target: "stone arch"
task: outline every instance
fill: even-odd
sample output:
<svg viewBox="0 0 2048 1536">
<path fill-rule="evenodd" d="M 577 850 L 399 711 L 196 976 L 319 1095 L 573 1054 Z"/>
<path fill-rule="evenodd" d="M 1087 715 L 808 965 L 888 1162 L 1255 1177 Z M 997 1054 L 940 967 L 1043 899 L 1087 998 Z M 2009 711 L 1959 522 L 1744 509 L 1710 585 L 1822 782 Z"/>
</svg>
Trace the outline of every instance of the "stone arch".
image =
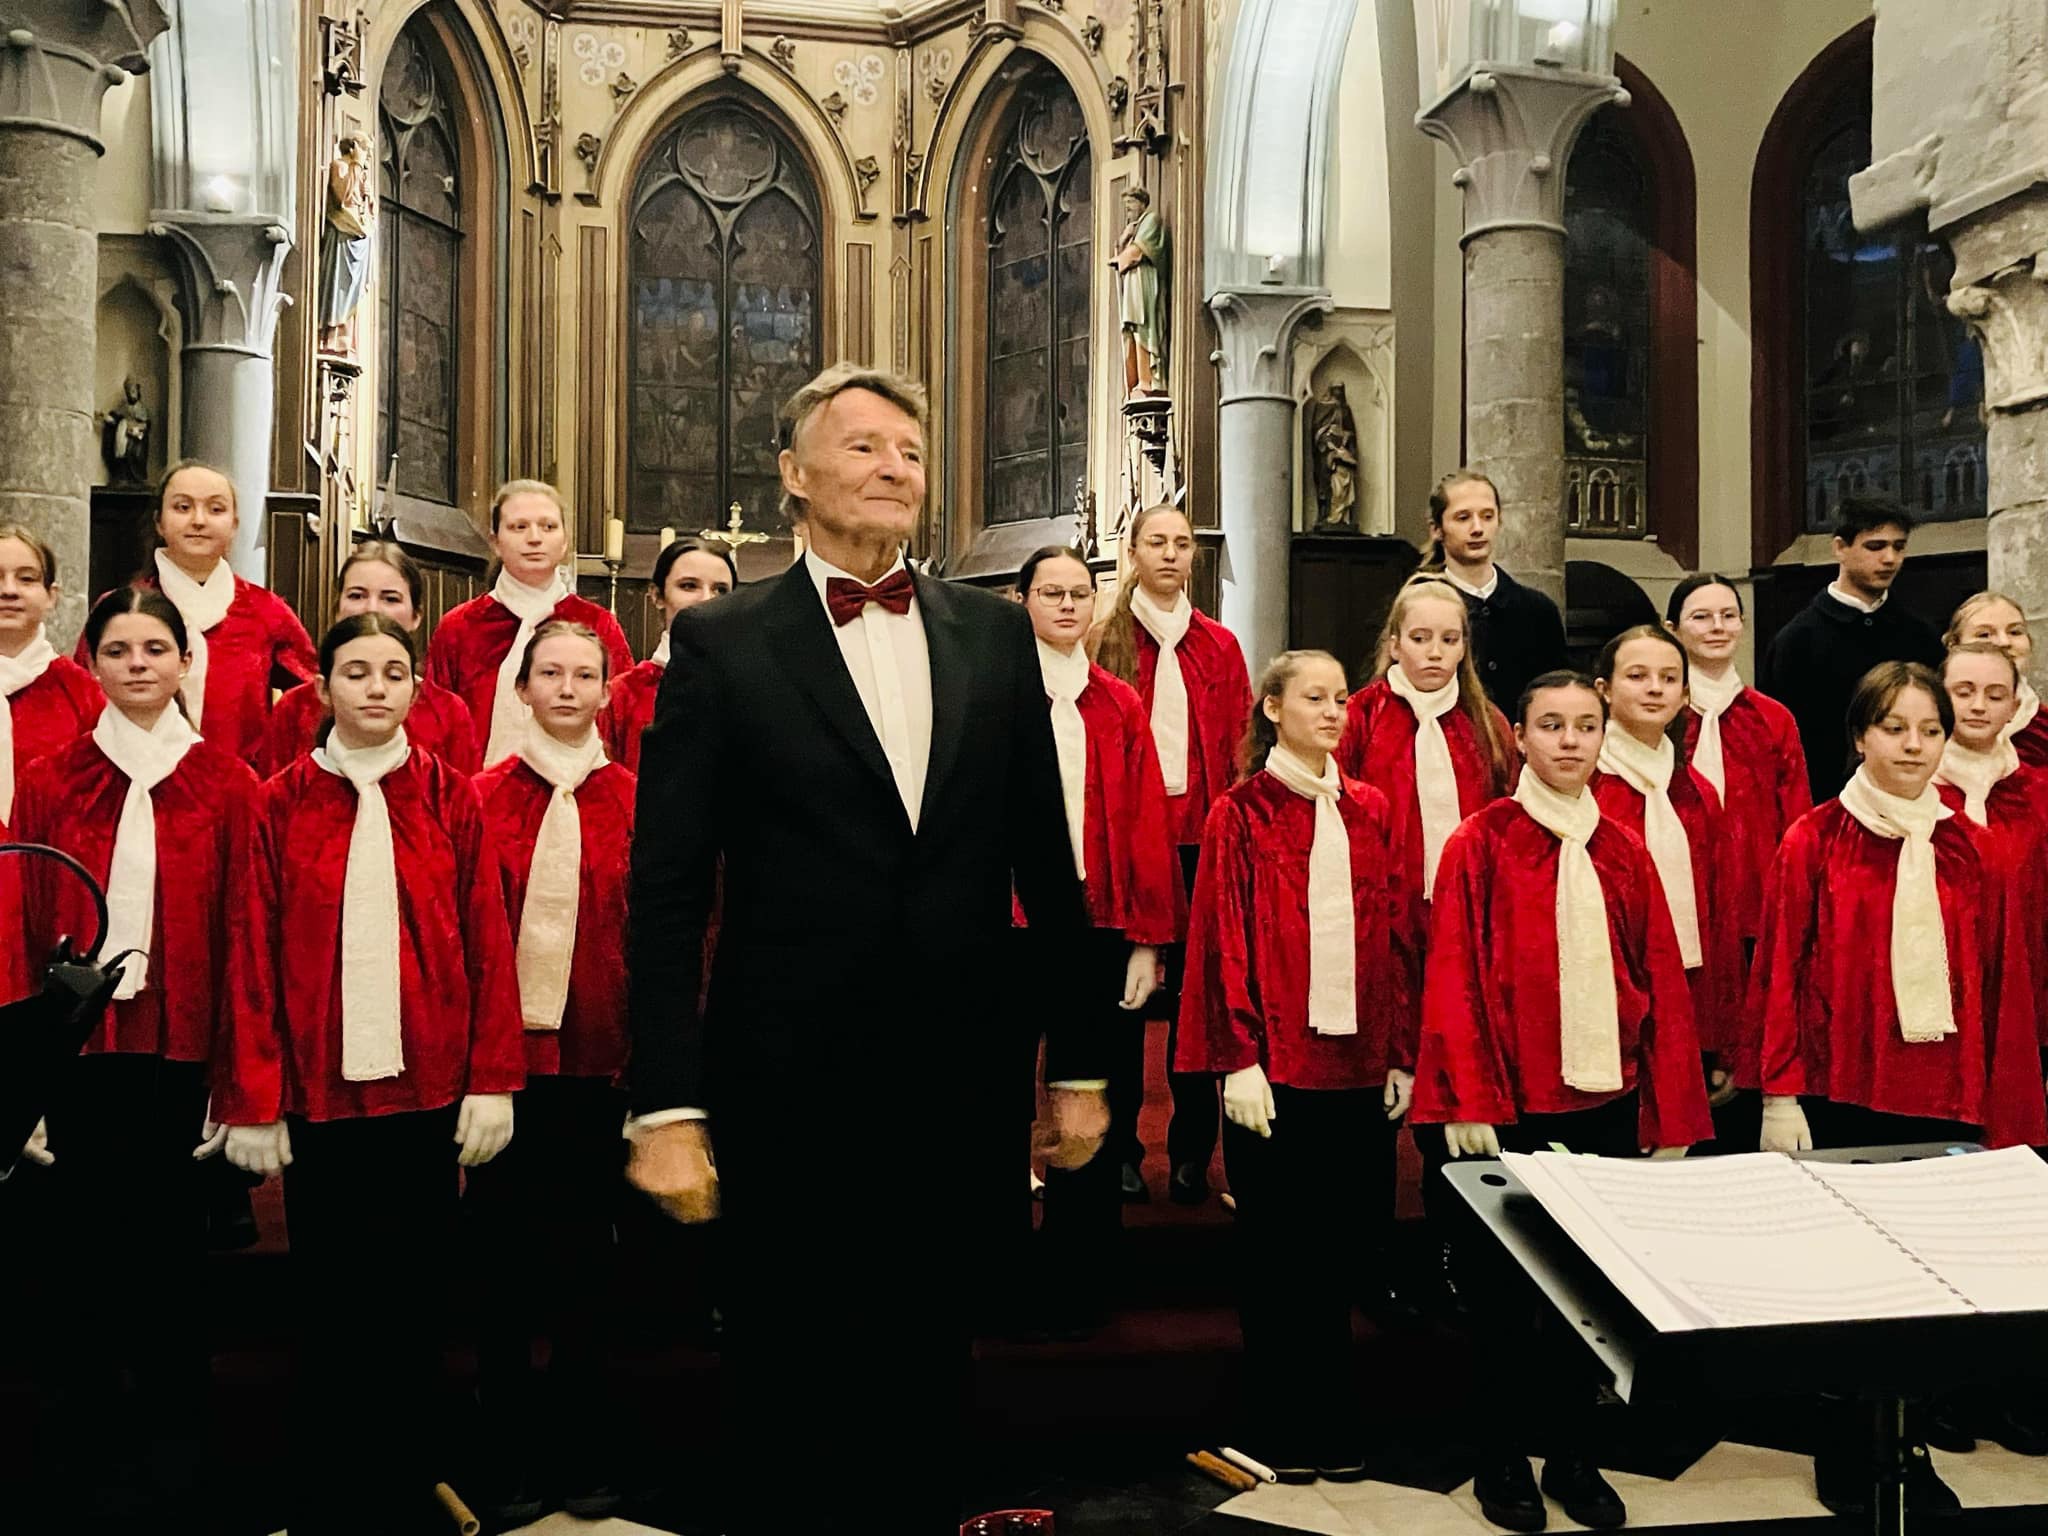
<svg viewBox="0 0 2048 1536">
<path fill-rule="evenodd" d="M 171 281 L 126 269 L 100 285 L 95 307 L 94 407 L 97 420 L 119 397 L 120 386 L 127 375 L 139 377 L 145 386 L 143 402 L 152 413 L 149 465 L 151 475 L 179 457 L 183 379 L 176 360 L 183 344 L 183 327 Z M 103 428 L 94 426 L 95 463 Z"/>
</svg>

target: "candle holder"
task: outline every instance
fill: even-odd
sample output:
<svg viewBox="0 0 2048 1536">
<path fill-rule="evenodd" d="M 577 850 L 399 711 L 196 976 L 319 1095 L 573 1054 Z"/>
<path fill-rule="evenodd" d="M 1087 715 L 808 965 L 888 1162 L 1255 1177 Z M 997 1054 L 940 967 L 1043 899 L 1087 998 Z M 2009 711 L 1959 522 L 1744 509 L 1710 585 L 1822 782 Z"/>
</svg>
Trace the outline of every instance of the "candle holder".
<svg viewBox="0 0 2048 1536">
<path fill-rule="evenodd" d="M 619 575 L 623 561 L 608 555 L 602 560 L 608 574 L 608 609 L 616 618 Z"/>
</svg>

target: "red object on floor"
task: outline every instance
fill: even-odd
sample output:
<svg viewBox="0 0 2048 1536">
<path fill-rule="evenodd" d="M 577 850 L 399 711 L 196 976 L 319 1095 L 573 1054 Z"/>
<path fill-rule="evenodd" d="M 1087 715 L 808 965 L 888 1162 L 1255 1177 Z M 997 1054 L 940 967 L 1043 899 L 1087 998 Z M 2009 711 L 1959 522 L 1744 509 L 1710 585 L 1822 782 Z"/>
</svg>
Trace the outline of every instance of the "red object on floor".
<svg viewBox="0 0 2048 1536">
<path fill-rule="evenodd" d="M 1011 1510 L 983 1514 L 964 1523 L 960 1528 L 960 1536 L 1054 1536 L 1054 1514 L 1049 1510 Z"/>
</svg>

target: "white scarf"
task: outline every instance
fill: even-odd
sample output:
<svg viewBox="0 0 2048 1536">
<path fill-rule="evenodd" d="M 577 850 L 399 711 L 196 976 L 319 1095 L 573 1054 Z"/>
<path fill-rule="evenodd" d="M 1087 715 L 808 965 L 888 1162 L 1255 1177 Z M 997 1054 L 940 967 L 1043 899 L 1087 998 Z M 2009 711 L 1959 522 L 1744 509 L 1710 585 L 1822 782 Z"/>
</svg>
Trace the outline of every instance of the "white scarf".
<svg viewBox="0 0 2048 1536">
<path fill-rule="evenodd" d="M 1077 877 L 1085 879 L 1084 838 L 1087 753 L 1087 732 L 1076 701 L 1089 684 L 1090 662 L 1085 650 L 1078 645 L 1066 656 L 1041 640 L 1036 642 L 1044 689 L 1051 703 L 1051 724 L 1057 752 L 1068 829 Z"/>
<path fill-rule="evenodd" d="M 665 669 L 669 663 L 671 651 L 669 630 L 664 626 L 659 640 L 650 658 L 653 663 Z"/>
<path fill-rule="evenodd" d="M 1423 837 L 1423 897 L 1430 900 L 1443 847 L 1461 819 L 1455 770 L 1441 719 L 1459 704 L 1459 685 L 1456 673 L 1437 690 L 1424 694 L 1411 683 L 1398 662 L 1389 667 L 1385 676 L 1391 691 L 1407 702 L 1416 717 L 1418 729 L 1413 748 L 1416 787 Z"/>
<path fill-rule="evenodd" d="M 1877 788 L 1865 766 L 1860 766 L 1838 796 L 1842 807 L 1861 825 L 1878 837 L 1899 841 L 1889 954 L 1893 993 L 1903 1039 L 1909 1043 L 1936 1042 L 1955 1032 L 1946 941 L 1931 835 L 1940 820 L 1952 815 L 1930 783 L 1915 800 L 1902 799 Z"/>
<path fill-rule="evenodd" d="M 2017 688 L 2018 707 L 2013 719 L 2001 733 L 2002 739 L 2011 740 L 2027 728 L 2038 714 L 2041 706 L 2041 697 L 2023 677 Z"/>
<path fill-rule="evenodd" d="M 152 790 L 175 770 L 199 737 L 174 705 L 165 708 L 152 728 L 144 730 L 111 704 L 101 712 L 92 735 L 102 754 L 129 779 L 116 829 L 106 892 L 109 918 L 103 953 L 111 955 L 127 950 L 141 951 L 126 960 L 114 995 L 118 999 L 134 998 L 146 985 L 149 952 L 153 943 L 158 865 Z"/>
<path fill-rule="evenodd" d="M 166 551 L 159 548 L 154 555 L 160 592 L 174 604 L 185 624 L 190 652 L 190 665 L 180 689 L 194 729 L 202 724 L 209 651 L 205 632 L 221 623 L 232 605 L 236 591 L 233 571 L 226 561 L 221 559 L 203 582 L 196 581 L 173 562 Z"/>
<path fill-rule="evenodd" d="M 311 755 L 321 769 L 349 780 L 357 792 L 357 805 L 348 848 L 341 913 L 342 1076 L 350 1082 L 398 1077 L 404 1070 L 402 1041 L 399 897 L 392 827 L 380 780 L 406 761 L 410 747 L 403 727 L 382 747 L 348 749 L 333 732 Z"/>
<path fill-rule="evenodd" d="M 528 643 L 537 629 L 570 592 L 563 572 L 557 568 L 549 585 L 538 589 L 518 581 L 509 571 L 501 569 L 490 595 L 519 618 L 520 623 L 510 647 L 499 666 L 483 763 L 486 768 L 519 751 L 524 727 L 532 712 L 518 696 L 515 680 Z"/>
<path fill-rule="evenodd" d="M 1964 792 L 1966 817 L 1982 826 L 1988 826 L 1988 795 L 2002 780 L 2018 770 L 2020 765 L 2017 750 L 2002 732 L 1989 752 L 1981 752 L 1965 747 L 1952 736 L 1948 739 L 1941 762 L 1934 777 L 1936 782 L 1950 784 Z"/>
<path fill-rule="evenodd" d="M 1618 1007 L 1606 897 L 1587 847 L 1601 820 L 1597 800 L 1587 791 L 1572 799 L 1549 787 L 1525 764 L 1513 797 L 1538 824 L 1561 840 L 1555 908 L 1558 960 L 1561 1076 L 1566 1084 L 1585 1093 L 1616 1092 L 1623 1087 L 1619 1049 Z"/>
<path fill-rule="evenodd" d="M 1185 591 L 1178 594 L 1174 608 L 1162 609 L 1141 586 L 1134 586 L 1130 611 L 1159 645 L 1151 711 L 1151 724 L 1168 797 L 1183 796 L 1188 790 L 1189 701 L 1184 677 L 1177 656 L 1177 647 L 1192 625 L 1193 607 Z"/>
<path fill-rule="evenodd" d="M 1340 808 L 1341 780 L 1334 758 L 1327 758 L 1320 775 L 1282 746 L 1275 745 L 1268 754 L 1265 770 L 1287 789 L 1312 800 L 1316 816 L 1308 863 L 1309 984 L 1308 991 L 1308 1023 L 1312 1032 L 1332 1037 L 1357 1034 L 1356 922 L 1349 841 Z"/>
<path fill-rule="evenodd" d="M 1676 751 L 1669 737 L 1660 737 L 1657 748 L 1647 747 L 1621 727 L 1610 724 L 1597 762 L 1600 769 L 1622 779 L 1645 798 L 1644 840 L 1659 875 L 1685 969 L 1697 968 L 1704 962 L 1692 858 L 1687 832 L 1670 800 L 1669 787 L 1677 767 Z"/>
<path fill-rule="evenodd" d="M 1688 682 L 1690 706 L 1701 719 L 1699 732 L 1690 762 L 1713 786 L 1725 804 L 1727 796 L 1727 782 L 1720 719 L 1746 686 L 1732 666 L 1719 678 L 1713 678 L 1696 669 L 1690 670 Z"/>
<path fill-rule="evenodd" d="M 580 815 L 574 791 L 608 760 L 594 728 L 574 747 L 551 737 L 537 720 L 528 719 L 518 755 L 553 788 L 536 837 L 517 934 L 516 964 L 523 1019 L 528 1030 L 560 1030 L 568 995 L 577 927 L 583 850 Z"/>
<path fill-rule="evenodd" d="M 40 678 L 57 657 L 44 626 L 39 625 L 33 639 L 15 656 L 0 655 L 0 826 L 11 819 L 15 785 L 14 774 L 14 745 L 10 697 Z"/>
</svg>

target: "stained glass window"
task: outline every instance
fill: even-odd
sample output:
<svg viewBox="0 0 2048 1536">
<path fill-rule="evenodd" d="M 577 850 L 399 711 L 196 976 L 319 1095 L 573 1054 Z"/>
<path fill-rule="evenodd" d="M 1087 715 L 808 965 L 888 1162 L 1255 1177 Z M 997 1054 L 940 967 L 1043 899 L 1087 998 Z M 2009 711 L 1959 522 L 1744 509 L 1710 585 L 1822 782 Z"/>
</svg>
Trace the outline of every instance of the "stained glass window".
<svg viewBox="0 0 2048 1536">
<path fill-rule="evenodd" d="M 379 319 L 383 373 L 378 396 L 378 468 L 380 479 L 396 456 L 395 491 L 448 505 L 456 500 L 458 266 L 463 230 L 463 188 L 455 125 L 455 96 L 448 67 L 421 22 L 400 33 L 379 92 Z"/>
<path fill-rule="evenodd" d="M 746 524 L 757 529 L 779 525 L 777 409 L 820 365 L 821 254 L 816 193 L 793 149 L 756 112 L 720 101 L 687 115 L 645 163 L 636 181 L 629 222 L 627 523 L 635 531 L 654 532 L 666 526 L 689 531 L 726 524 L 728 504 L 739 501 Z"/>
<path fill-rule="evenodd" d="M 1827 531 L 1844 496 L 1869 493 L 1895 499 L 1928 520 L 1956 520 L 1984 516 L 1986 506 L 1982 357 L 1977 345 L 1944 305 L 1954 265 L 1942 245 L 1917 232 L 1857 230 L 1851 215 L 1847 178 L 1871 163 L 1867 83 L 1839 95 L 1816 134 L 1805 182 L 1801 228 L 1804 307 L 1806 431 L 1802 513 L 1807 531 Z"/>
<path fill-rule="evenodd" d="M 988 230 L 986 472 L 984 518 L 990 525 L 1053 517 L 1070 511 L 1087 462 L 1091 293 L 1094 276 L 1090 150 L 1080 107 L 1061 76 L 1044 67 L 1021 86 L 1013 121 L 994 156 Z"/>
<path fill-rule="evenodd" d="M 1564 216 L 1566 231 L 1564 322 L 1565 492 L 1568 530 L 1575 535 L 1643 538 L 1648 531 L 1649 435 L 1653 202 L 1646 161 L 1622 114 L 1606 107 L 1583 130 L 1568 164 Z"/>
</svg>

